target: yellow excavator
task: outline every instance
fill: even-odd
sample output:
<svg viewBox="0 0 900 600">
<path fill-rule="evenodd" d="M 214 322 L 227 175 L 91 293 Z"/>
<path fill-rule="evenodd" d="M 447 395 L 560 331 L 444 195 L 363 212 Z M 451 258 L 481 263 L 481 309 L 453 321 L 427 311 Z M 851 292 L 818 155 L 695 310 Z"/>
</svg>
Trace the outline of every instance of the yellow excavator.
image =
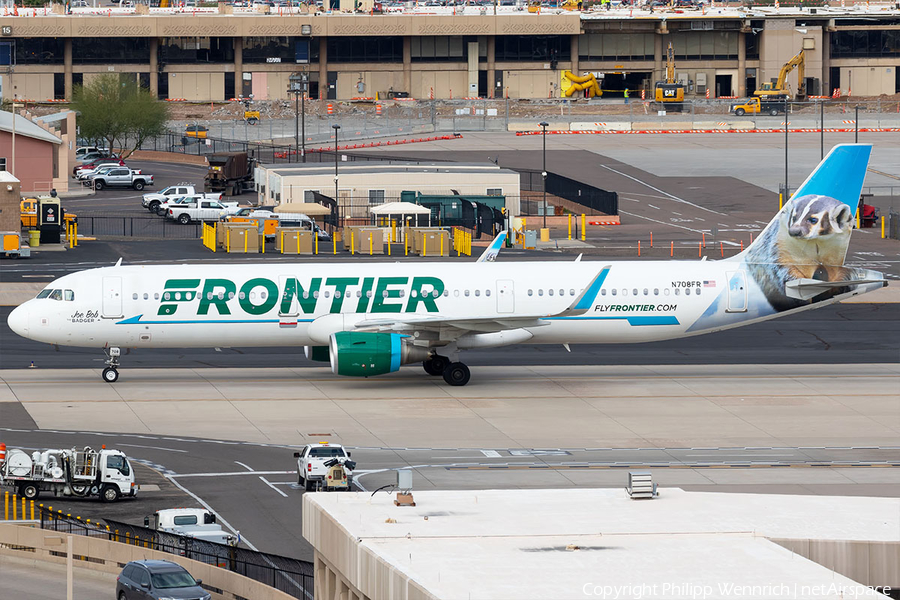
<svg viewBox="0 0 900 600">
<path fill-rule="evenodd" d="M 571 97 L 577 92 L 587 90 L 588 98 L 602 97 L 602 91 L 594 73 L 589 73 L 584 76 L 578 76 L 567 70 L 562 73 L 560 90 L 564 97 Z"/>
<path fill-rule="evenodd" d="M 664 110 L 681 111 L 683 107 L 685 88 L 684 84 L 678 82 L 676 78 L 674 54 L 674 50 L 671 41 L 667 50 L 666 73 L 665 81 L 656 82 L 655 87 L 655 103 Z"/>
<path fill-rule="evenodd" d="M 792 96 L 791 91 L 787 84 L 787 76 L 796 68 L 798 72 L 798 90 L 796 96 L 796 100 L 803 100 L 806 98 L 805 75 L 805 53 L 801 48 L 800 52 L 783 65 L 776 80 L 772 82 L 763 83 L 761 87 L 754 92 L 754 95 L 759 97 L 764 100 L 770 100 L 781 99 Z"/>
</svg>

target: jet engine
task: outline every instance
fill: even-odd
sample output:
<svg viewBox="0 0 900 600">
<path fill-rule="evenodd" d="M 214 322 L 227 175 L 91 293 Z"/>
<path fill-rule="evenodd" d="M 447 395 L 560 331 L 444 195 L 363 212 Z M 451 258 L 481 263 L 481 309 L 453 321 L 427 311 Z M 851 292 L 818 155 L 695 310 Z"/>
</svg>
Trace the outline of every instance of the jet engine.
<svg viewBox="0 0 900 600">
<path fill-rule="evenodd" d="M 330 335 L 329 353 L 332 370 L 335 374 L 347 376 L 368 377 L 397 371 L 402 364 L 420 362 L 429 358 L 429 350 L 415 346 L 408 342 L 403 335 L 392 333 L 354 332 L 338 332 Z"/>
</svg>

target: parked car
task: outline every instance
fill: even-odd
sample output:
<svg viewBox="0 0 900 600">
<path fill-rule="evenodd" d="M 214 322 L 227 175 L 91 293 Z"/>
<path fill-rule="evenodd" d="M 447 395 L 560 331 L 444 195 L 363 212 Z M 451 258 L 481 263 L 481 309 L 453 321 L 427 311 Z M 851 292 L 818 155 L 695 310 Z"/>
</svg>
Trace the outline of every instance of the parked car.
<svg viewBox="0 0 900 600">
<path fill-rule="evenodd" d="M 76 156 L 76 162 L 82 164 L 92 162 L 98 159 L 110 158 L 115 159 L 121 158 L 117 154 L 106 152 L 108 151 L 99 151 L 87 152 L 79 157 Z"/>
<path fill-rule="evenodd" d="M 89 146 L 82 146 L 76 148 L 76 159 L 82 158 L 85 154 L 92 153 L 104 153 L 109 154 L 109 150 L 108 148 Z"/>
<path fill-rule="evenodd" d="M 204 126 L 198 125 L 188 125 L 185 130 L 184 135 L 185 137 L 201 139 L 206 139 L 208 136 L 208 128 Z"/>
<path fill-rule="evenodd" d="M 107 187 L 130 187 L 138 191 L 143 190 L 144 187 L 153 185 L 153 176 L 144 174 L 139 170 L 130 169 L 126 167 L 114 167 L 107 170 L 102 169 L 89 177 L 84 181 L 84 185 L 93 186 L 95 190 L 101 190 Z"/>
<path fill-rule="evenodd" d="M 195 195 L 196 191 L 194 185 L 187 183 L 183 183 L 167 187 L 158 192 L 151 193 L 147 193 L 142 196 L 142 206 L 152 212 L 156 212 L 160 204 L 188 195 Z M 222 194 L 216 194 L 213 199 L 218 199 Z M 208 196 L 213 198 L 213 195 Z"/>
<path fill-rule="evenodd" d="M 99 159 L 90 163 L 79 165 L 73 168 L 73 175 L 77 178 L 84 179 L 87 174 L 95 171 L 103 167 L 122 166 L 126 166 L 126 163 L 120 159 Z"/>
<path fill-rule="evenodd" d="M 211 595 L 201 587 L 202 580 L 194 579 L 187 570 L 173 562 L 162 560 L 140 560 L 128 562 L 117 578 L 116 591 L 116 600 L 159 600 L 177 598 L 204 600 L 210 600 Z"/>
</svg>

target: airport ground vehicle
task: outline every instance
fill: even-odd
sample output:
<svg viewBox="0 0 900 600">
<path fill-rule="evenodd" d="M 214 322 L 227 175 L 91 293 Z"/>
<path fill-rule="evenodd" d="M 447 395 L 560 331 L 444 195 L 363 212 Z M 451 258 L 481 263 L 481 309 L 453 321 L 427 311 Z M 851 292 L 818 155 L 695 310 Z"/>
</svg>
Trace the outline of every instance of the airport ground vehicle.
<svg viewBox="0 0 900 600">
<path fill-rule="evenodd" d="M 298 483 L 304 486 L 306 491 L 313 491 L 319 489 L 326 491 L 338 489 L 349 490 L 352 483 L 352 473 L 356 466 L 355 462 L 350 460 L 351 454 L 344 449 L 342 445 L 322 442 L 318 444 L 308 444 L 299 452 L 295 452 L 293 457 L 297 458 L 298 474 Z"/>
<path fill-rule="evenodd" d="M 222 544 L 234 544 L 238 540 L 235 536 L 228 533 L 216 522 L 216 515 L 207 510 L 195 508 L 175 508 L 159 510 L 144 519 L 144 526 L 160 531 L 186 536 Z"/>
<path fill-rule="evenodd" d="M 801 49 L 800 52 L 783 65 L 776 80 L 772 82 L 763 82 L 760 88 L 755 91 L 754 95 L 764 99 L 781 99 L 785 97 L 791 98 L 792 94 L 787 83 L 787 76 L 796 68 L 798 72 L 798 88 L 795 100 L 802 101 L 806 99 L 805 62 L 805 51 Z"/>
<path fill-rule="evenodd" d="M 162 205 L 187 196 L 195 197 L 199 196 L 206 199 L 219 200 L 222 193 L 198 194 L 193 184 L 183 183 L 174 186 L 170 186 L 157 193 L 148 193 L 143 195 L 141 204 L 151 212 L 157 213 L 164 217 L 165 212 L 158 213 L 158 210 Z"/>
<path fill-rule="evenodd" d="M 20 201 L 21 224 L 22 228 L 35 228 L 38 224 L 38 218 L 37 214 L 39 198 L 26 198 Z M 63 210 L 63 218 L 66 223 L 71 223 L 77 221 L 77 214 Z"/>
<path fill-rule="evenodd" d="M 52 492 L 55 496 L 98 497 L 105 502 L 113 502 L 124 496 L 135 496 L 137 492 L 134 472 L 125 454 L 118 450 L 102 448 L 97 451 L 87 446 L 82 449 L 49 449 L 30 453 L 19 449 L 6 449 L 5 444 L 0 444 L 0 485 L 15 488 L 20 496 L 29 499 L 36 499 L 41 492 Z"/>
<path fill-rule="evenodd" d="M 202 580 L 193 578 L 184 568 L 173 562 L 162 560 L 141 560 L 127 563 L 116 580 L 116 600 L 171 600 L 175 599 L 210 600 L 211 595 L 201 587 Z"/>
<path fill-rule="evenodd" d="M 101 190 L 107 187 L 130 187 L 137 191 L 143 190 L 147 186 L 153 185 L 153 176 L 144 174 L 139 170 L 130 169 L 126 167 L 115 167 L 105 171 L 102 170 L 95 174 L 89 176 L 84 181 L 85 185 L 93 186 L 95 190 Z"/>
<path fill-rule="evenodd" d="M 666 69 L 665 73 L 666 77 L 664 81 L 656 82 L 655 87 L 654 98 L 656 107 L 663 110 L 669 110 L 680 112 L 683 108 L 685 85 L 676 80 L 676 74 L 674 56 L 674 51 L 671 41 L 668 46 L 667 53 Z"/>
<path fill-rule="evenodd" d="M 248 158 L 247 152 L 235 152 L 231 153 L 219 153 L 208 156 L 209 170 L 204 181 L 204 192 L 218 192 L 228 196 L 239 195 L 246 189 L 252 189 L 255 160 Z"/>
<path fill-rule="evenodd" d="M 844 263 L 872 148 L 869 144 L 843 144 L 835 146 L 747 248 L 723 260 L 599 260 L 495 262 L 417 261 L 237 263 L 182 263 L 177 266 L 178 279 L 172 279 L 173 265 L 116 265 L 66 274 L 8 314 L 10 330 L 33 341 L 108 351 L 108 369 L 118 372 L 122 347 L 131 348 L 139 338 L 141 348 L 206 348 L 252 346 L 287 347 L 308 346 L 307 358 L 329 363 L 335 375 L 366 378 L 396 372 L 404 365 L 416 363 L 451 386 L 467 385 L 471 371 L 460 359 L 465 350 L 479 348 L 503 354 L 516 344 L 636 343 L 669 340 L 730 329 L 825 306 L 887 286 L 885 274 Z M 96 317 L 85 322 L 66 318 L 74 311 L 91 311 Z M 64 289 L 73 291 L 72 302 L 54 301 Z M 486 253 L 502 244 L 503 232 Z"/>
<path fill-rule="evenodd" d="M 742 116 L 745 114 L 754 114 L 765 113 L 775 117 L 780 113 L 784 113 L 786 104 L 784 99 L 774 99 L 768 100 L 757 97 L 752 97 L 745 99 L 730 107 L 730 112 L 738 116 Z"/>
<path fill-rule="evenodd" d="M 223 203 L 216 200 L 200 199 L 196 201 L 189 201 L 170 205 L 166 214 L 166 218 L 174 220 L 182 224 L 187 224 L 193 221 L 217 221 L 237 208 L 237 203 Z"/>
</svg>

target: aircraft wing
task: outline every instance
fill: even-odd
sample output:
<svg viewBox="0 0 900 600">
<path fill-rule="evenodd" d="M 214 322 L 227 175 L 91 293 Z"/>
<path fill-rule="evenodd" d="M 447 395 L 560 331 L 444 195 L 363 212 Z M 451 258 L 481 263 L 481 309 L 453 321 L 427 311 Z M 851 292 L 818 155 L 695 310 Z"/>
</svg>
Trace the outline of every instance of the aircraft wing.
<svg viewBox="0 0 900 600">
<path fill-rule="evenodd" d="M 605 266 L 567 309 L 557 313 L 496 315 L 488 317 L 451 317 L 424 315 L 398 315 L 390 317 L 363 320 L 356 323 L 356 330 L 403 333 L 413 331 L 430 331 L 438 334 L 441 340 L 452 341 L 467 333 L 489 333 L 515 329 L 544 326 L 549 324 L 548 318 L 581 315 L 591 309 L 594 301 L 611 267 Z"/>
</svg>

